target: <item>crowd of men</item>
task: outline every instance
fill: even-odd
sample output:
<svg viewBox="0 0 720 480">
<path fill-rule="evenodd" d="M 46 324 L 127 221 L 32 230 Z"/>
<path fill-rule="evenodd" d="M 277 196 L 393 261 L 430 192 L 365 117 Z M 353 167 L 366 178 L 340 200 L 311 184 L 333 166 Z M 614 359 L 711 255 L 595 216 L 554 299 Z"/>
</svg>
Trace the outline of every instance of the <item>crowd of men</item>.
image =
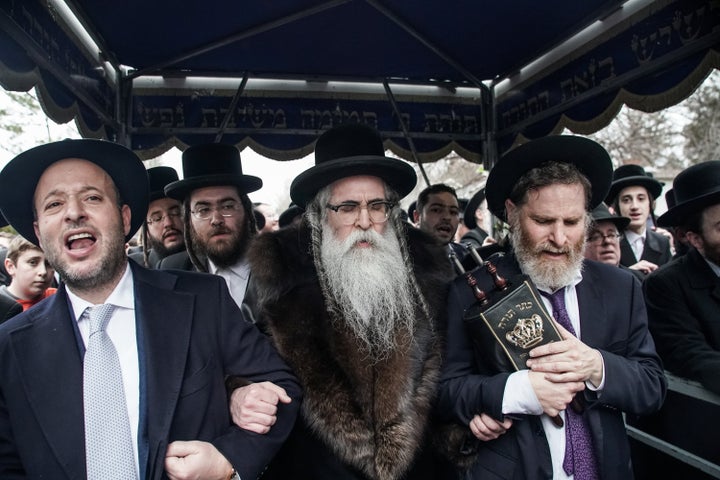
<svg viewBox="0 0 720 480">
<path fill-rule="evenodd" d="M 614 168 L 606 149 L 590 139 L 556 135 L 524 143 L 504 155 L 490 172 L 486 185 L 465 202 L 446 184 L 429 185 L 418 196 L 408 217 L 399 204 L 416 186 L 417 176 L 409 164 L 386 156 L 378 131 L 355 123 L 328 129 L 315 143 L 315 165 L 297 176 L 290 187 L 291 206 L 279 215 L 271 205 L 252 203 L 248 195 L 262 188 L 262 179 L 244 174 L 238 148 L 220 143 L 191 146 L 182 153 L 182 180 L 172 167 L 145 168 L 136 155 L 120 145 L 98 140 L 66 140 L 37 147 L 18 155 L 0 173 L 0 210 L 19 235 L 8 249 L 5 265 L 13 283 L 0 290 L 6 321 L 0 325 L 0 478 L 341 479 L 621 479 L 657 475 L 651 452 L 631 449 L 624 419 L 662 435 L 667 387 L 664 369 L 720 392 L 720 160 L 690 166 L 674 179 L 669 211 L 656 219 L 653 207 L 664 186 L 636 164 Z M 481 340 L 467 325 L 467 311 L 484 304 L 480 293 L 513 286 L 516 278 L 528 279 L 559 335 L 557 342 L 541 342 L 543 333 L 527 328 L 528 318 L 506 316 L 526 338 L 522 346 L 526 364 L 510 369 L 490 328 Z M 507 236 L 498 239 L 486 230 L 483 207 L 507 224 Z M 139 230 L 143 249 L 126 254 L 126 243 Z M 459 265 L 473 271 L 474 285 L 453 269 Z M 496 270 L 489 274 L 483 261 L 490 260 Z"/>
</svg>

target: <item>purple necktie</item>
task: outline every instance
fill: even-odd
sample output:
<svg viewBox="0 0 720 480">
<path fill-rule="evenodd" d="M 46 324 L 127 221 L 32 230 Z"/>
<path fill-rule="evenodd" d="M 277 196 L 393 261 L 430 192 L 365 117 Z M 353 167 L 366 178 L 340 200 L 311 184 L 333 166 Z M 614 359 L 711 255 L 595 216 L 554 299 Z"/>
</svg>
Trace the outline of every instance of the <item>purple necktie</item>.
<svg viewBox="0 0 720 480">
<path fill-rule="evenodd" d="M 575 480 L 593 480 L 598 479 L 598 471 L 589 428 L 584 417 L 576 412 L 571 408 L 567 408 L 565 412 L 566 426 L 566 443 L 565 456 L 563 462 L 563 468 L 567 475 L 574 475 Z M 554 319 L 573 335 L 577 336 L 573 327 L 565 305 L 565 289 L 561 288 L 552 294 L 540 292 L 551 301 Z"/>
</svg>

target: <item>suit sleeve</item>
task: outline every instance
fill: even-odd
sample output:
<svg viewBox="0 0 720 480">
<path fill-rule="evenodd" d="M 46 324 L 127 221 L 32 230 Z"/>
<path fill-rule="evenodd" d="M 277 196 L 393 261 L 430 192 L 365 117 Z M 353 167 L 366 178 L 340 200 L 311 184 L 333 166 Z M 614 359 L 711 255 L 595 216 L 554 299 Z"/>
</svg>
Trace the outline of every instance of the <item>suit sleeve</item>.
<svg viewBox="0 0 720 480">
<path fill-rule="evenodd" d="M 256 326 L 244 319 L 236 304 L 230 296 L 224 282 L 220 282 L 220 286 L 218 294 L 220 331 L 219 346 L 226 375 L 234 375 L 239 376 L 250 382 L 269 381 L 283 388 L 292 399 L 291 404 L 278 404 L 277 422 L 267 434 L 261 435 L 243 430 L 230 424 L 226 433 L 212 442 L 216 447 L 231 463 L 242 479 L 253 479 L 259 476 L 281 446 L 291 431 L 298 413 L 302 398 L 301 389 L 296 378 L 264 334 L 260 332 Z"/>
<path fill-rule="evenodd" d="M 620 334 L 614 340 L 599 348 L 603 358 L 605 369 L 605 386 L 599 398 L 600 403 L 634 414 L 646 414 L 654 412 L 661 407 L 666 391 L 666 383 L 660 359 L 657 354 L 653 340 L 648 329 L 647 313 L 640 284 L 634 276 L 624 274 L 622 281 L 628 283 L 627 287 L 618 290 L 627 292 L 628 301 L 611 302 L 614 308 L 609 310 L 611 316 L 605 319 L 608 328 L 620 330 L 610 334 Z M 596 393 L 587 391 L 585 396 L 591 399 Z"/>
<path fill-rule="evenodd" d="M 709 344 L 704 332 L 703 321 L 709 321 L 699 317 L 696 310 L 691 305 L 702 302 L 701 298 L 688 295 L 690 280 L 686 275 L 670 275 L 671 271 L 666 269 L 648 277 L 644 285 L 651 331 L 657 343 L 658 350 L 668 370 L 676 374 L 702 383 L 708 389 L 720 395 L 720 352 Z M 672 266 L 679 269 L 679 264 Z"/>
</svg>

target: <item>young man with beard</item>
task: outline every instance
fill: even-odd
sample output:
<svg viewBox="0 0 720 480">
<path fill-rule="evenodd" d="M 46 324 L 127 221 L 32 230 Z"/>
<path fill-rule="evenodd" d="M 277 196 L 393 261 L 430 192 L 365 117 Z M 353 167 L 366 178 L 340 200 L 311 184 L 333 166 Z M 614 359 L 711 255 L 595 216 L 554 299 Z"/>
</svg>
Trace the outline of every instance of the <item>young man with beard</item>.
<svg viewBox="0 0 720 480">
<path fill-rule="evenodd" d="M 307 209 L 303 223 L 257 237 L 248 252 L 259 301 L 258 317 L 266 324 L 279 351 L 297 374 L 304 391 L 303 411 L 289 439 L 264 476 L 270 479 L 403 479 L 438 478 L 437 456 L 431 451 L 429 421 L 440 365 L 441 340 L 437 333 L 451 271 L 443 248 L 422 232 L 406 225 L 400 218 L 399 200 L 413 189 L 417 178 L 411 166 L 399 160 L 386 157 L 379 132 L 364 125 L 351 124 L 332 128 L 316 141 L 315 166 L 295 177 L 290 192 L 294 203 Z"/>
<path fill-rule="evenodd" d="M 167 256 L 181 252 L 185 250 L 185 244 L 183 236 L 184 228 L 182 216 L 182 205 L 178 200 L 167 197 L 164 192 L 164 187 L 170 183 L 178 180 L 178 175 L 173 167 L 163 166 L 149 168 L 147 172 L 150 190 L 150 201 L 146 218 L 141 229 L 141 236 L 144 248 L 142 252 L 129 254 L 129 257 L 149 268 L 157 268 L 162 260 Z"/>
<path fill-rule="evenodd" d="M 146 171 L 138 157 L 123 146 L 99 140 L 67 140 L 36 147 L 17 156 L 0 172 L 0 207 L 18 233 L 43 247 L 46 257 L 64 281 L 57 293 L 0 326 L 0 478 L 107 478 L 120 479 L 201 478 L 206 479 L 257 478 L 289 433 L 299 407 L 300 389 L 293 375 L 262 333 L 243 318 L 222 280 L 209 275 L 150 270 L 126 259 L 124 243 L 140 226 L 147 212 L 148 186 Z M 293 402 L 279 406 L 272 432 L 261 437 L 231 425 L 224 379 L 233 373 L 254 382 L 272 382 L 284 388 Z"/>
<path fill-rule="evenodd" d="M 490 211 L 509 223 L 512 253 L 493 259 L 502 277 L 509 278 L 524 272 L 543 293 L 543 301 L 555 319 L 563 340 L 534 347 L 529 353 L 528 368 L 512 372 L 501 369 L 492 352 L 476 351 L 463 320 L 464 311 L 476 301 L 464 278 L 456 280 L 450 290 L 446 361 L 440 382 L 439 414 L 468 426 L 478 440 L 478 458 L 466 478 L 547 479 L 608 479 L 631 478 L 629 449 L 622 412 L 649 413 L 661 407 L 666 387 L 663 371 L 647 327 L 647 318 L 639 281 L 629 273 L 615 267 L 582 259 L 590 216 L 587 211 L 601 203 L 609 186 L 612 168 L 608 153 L 598 144 L 582 137 L 554 136 L 531 141 L 507 153 L 491 171 L 485 188 Z M 477 269 L 478 287 L 489 292 L 494 286 L 491 276 Z M 550 418 L 558 415 L 564 421 L 561 427 Z"/>
<path fill-rule="evenodd" d="M 250 276 L 250 268 L 245 256 L 249 241 L 258 233 L 252 204 L 247 194 L 262 188 L 262 180 L 257 177 L 243 174 L 239 150 L 231 145 L 215 143 L 192 146 L 184 151 L 182 156 L 184 179 L 167 184 L 165 191 L 167 196 L 183 202 L 187 254 L 194 270 L 215 274 L 224 278 L 236 303 L 242 306 Z M 179 255 L 170 257 L 161 263 L 161 268 L 190 268 L 186 257 Z"/>
<path fill-rule="evenodd" d="M 454 242 L 456 232 L 460 223 L 461 210 L 455 189 L 444 184 L 434 184 L 422 190 L 418 196 L 413 220 L 419 228 L 434 238 L 440 245 L 447 246 L 448 253 L 455 253 L 461 260 L 467 252 L 464 246 Z"/>
</svg>

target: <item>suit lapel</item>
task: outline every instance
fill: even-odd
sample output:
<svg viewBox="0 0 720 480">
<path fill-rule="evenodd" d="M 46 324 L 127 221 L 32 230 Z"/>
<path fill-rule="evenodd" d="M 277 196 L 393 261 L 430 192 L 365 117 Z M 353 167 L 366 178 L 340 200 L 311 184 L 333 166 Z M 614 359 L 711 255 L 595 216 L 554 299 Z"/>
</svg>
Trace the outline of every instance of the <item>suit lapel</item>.
<svg viewBox="0 0 720 480">
<path fill-rule="evenodd" d="M 26 379 L 16 387 L 24 389 L 31 409 L 34 413 L 59 464 L 65 468 L 67 478 L 85 478 L 84 430 L 82 386 L 82 361 L 65 291 L 62 287 L 48 302 L 28 312 L 29 324 L 11 333 L 13 350 L 18 359 L 18 367 L 21 371 L 20 378 Z"/>
<path fill-rule="evenodd" d="M 138 322 L 142 330 L 143 345 L 141 349 L 144 353 L 144 384 L 147 390 L 140 395 L 146 399 L 146 403 L 143 407 L 148 441 L 148 479 L 158 475 L 154 470 L 158 462 L 157 457 L 166 446 L 165 440 L 168 436 L 183 378 L 188 351 L 195 305 L 194 295 L 174 291 L 176 277 L 162 272 L 153 272 L 143 269 L 134 268 L 136 313 Z"/>
<path fill-rule="evenodd" d="M 660 242 L 656 237 L 655 233 L 648 229 L 646 232 L 645 243 L 641 259 L 646 260 L 655 264 L 659 264 L 661 256 Z"/>
<path fill-rule="evenodd" d="M 620 242 L 621 252 L 621 263 L 626 266 L 630 266 L 636 264 L 637 260 L 631 247 L 626 237 L 623 237 Z"/>
</svg>

